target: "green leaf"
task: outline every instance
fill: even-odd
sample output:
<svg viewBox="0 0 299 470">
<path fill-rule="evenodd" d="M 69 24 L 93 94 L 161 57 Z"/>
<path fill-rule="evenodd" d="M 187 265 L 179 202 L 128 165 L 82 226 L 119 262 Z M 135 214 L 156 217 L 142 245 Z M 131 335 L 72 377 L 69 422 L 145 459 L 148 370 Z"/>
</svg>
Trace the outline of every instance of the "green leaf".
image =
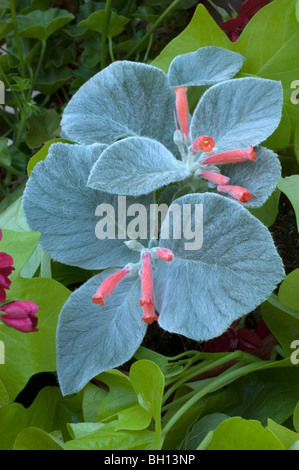
<svg viewBox="0 0 299 470">
<path fill-rule="evenodd" d="M 83 390 L 83 394 L 82 409 L 85 422 L 97 422 L 97 414 L 100 406 L 102 402 L 106 396 L 109 392 L 105 389 L 99 386 L 92 383 L 88 383 Z"/>
<path fill-rule="evenodd" d="M 10 205 L 1 213 L 0 218 L 0 225 L 1 229 L 6 229 L 18 232 L 29 232 L 30 230 L 24 216 L 22 209 L 22 197 L 20 197 Z M 26 262 L 21 271 L 22 276 L 28 278 L 33 277 L 39 266 L 41 262 L 42 254 L 42 250 L 38 244 L 29 260 Z"/>
<path fill-rule="evenodd" d="M 12 450 L 64 450 L 63 442 L 46 432 L 41 429 L 33 427 L 29 427 L 21 431 L 17 437 Z"/>
<path fill-rule="evenodd" d="M 277 296 L 273 294 L 262 304 L 262 315 L 268 327 L 281 345 L 286 355 L 289 356 L 293 351 L 290 344 L 295 340 L 299 340 L 299 312 L 295 310 L 291 309 L 280 303 Z"/>
<path fill-rule="evenodd" d="M 4 167 L 5 168 L 10 168 L 11 162 L 11 156 L 8 147 L 8 139 L 3 137 L 1 137 L 0 140 L 0 166 Z"/>
<path fill-rule="evenodd" d="M 45 11 L 37 10 L 31 12 L 26 15 L 18 15 L 17 17 L 19 33 L 21 37 L 32 38 L 41 40 L 45 40 L 52 34 L 57 30 L 61 28 L 75 18 L 74 15 L 65 10 L 58 8 L 51 8 Z"/>
<path fill-rule="evenodd" d="M 275 221 L 277 217 L 279 209 L 280 191 L 276 188 L 271 195 L 261 207 L 249 209 L 250 213 L 260 220 L 266 227 L 271 227 Z"/>
<path fill-rule="evenodd" d="M 126 375 L 117 370 L 108 370 L 97 376 L 97 380 L 106 384 L 109 388 L 109 392 L 100 405 L 97 415 L 97 421 L 102 421 L 116 415 L 121 411 L 138 403 L 138 401 L 130 380 Z"/>
<path fill-rule="evenodd" d="M 246 59 L 242 72 L 247 73 L 254 74 L 260 77 L 277 80 L 281 80 L 284 91 L 285 103 L 285 108 L 289 116 L 292 126 L 296 124 L 299 118 L 299 106 L 294 106 L 290 99 L 291 90 L 290 85 L 294 79 L 299 76 L 298 49 L 297 47 L 299 39 L 299 26 L 295 14 L 295 4 L 294 0 L 276 0 L 271 2 L 263 8 L 253 17 L 245 28 L 240 38 L 234 45 L 234 50 L 244 55 Z"/>
<path fill-rule="evenodd" d="M 231 49 L 230 45 L 231 43 L 226 35 L 218 26 L 209 14 L 204 6 L 200 4 L 198 5 L 190 23 L 185 30 L 169 43 L 157 58 L 151 64 L 160 68 L 166 72 L 172 60 L 178 55 L 196 51 L 198 48 L 211 45 L 222 47 L 227 49 Z"/>
<path fill-rule="evenodd" d="M 299 162 L 299 119 L 298 122 L 295 128 L 294 133 L 294 150 L 297 160 L 298 164 Z"/>
<path fill-rule="evenodd" d="M 186 449 L 191 450 L 195 450 L 207 435 L 209 432 L 214 431 L 219 424 L 225 420 L 231 417 L 227 415 L 222 413 L 213 413 L 203 417 L 193 425 L 192 430 L 188 434 L 186 440 Z"/>
<path fill-rule="evenodd" d="M 295 212 L 297 223 L 297 228 L 299 232 L 299 175 L 293 175 L 285 178 L 281 178 L 278 184 L 278 188 L 287 196 L 291 203 Z"/>
<path fill-rule="evenodd" d="M 64 66 L 58 69 L 51 68 L 46 75 L 39 76 L 36 82 L 36 89 L 40 91 L 46 95 L 50 95 L 54 93 L 73 77 L 72 70 L 68 67 Z"/>
<path fill-rule="evenodd" d="M 27 408 L 18 403 L 14 403 L 0 407 L 0 417 L 1 421 L 0 436 L 0 449 L 7 450 L 12 448 L 16 439 L 20 432 L 24 430 L 25 435 L 27 429 L 32 427 L 42 429 L 46 432 L 49 433 L 59 429 L 64 438 L 69 439 L 69 434 L 66 427 L 67 423 L 74 422 L 82 419 L 81 396 L 79 395 L 69 398 L 63 398 L 58 387 L 48 386 L 42 389 L 37 395 L 33 403 Z"/>
<path fill-rule="evenodd" d="M 105 10 L 94 11 L 86 20 L 81 21 L 78 25 L 79 27 L 98 32 L 103 33 L 104 28 L 108 28 L 106 30 L 107 36 L 113 37 L 117 36 L 122 33 L 124 29 L 126 24 L 130 21 L 130 19 L 117 14 L 112 11 L 109 12 L 109 18 L 108 25 L 106 25 L 107 17 Z"/>
<path fill-rule="evenodd" d="M 208 449 L 211 450 L 285 450 L 285 448 L 281 442 L 270 430 L 263 427 L 260 422 L 253 420 L 245 420 L 239 417 L 233 417 L 222 422 L 214 431 L 211 443 Z"/>
<path fill-rule="evenodd" d="M 270 419 L 268 419 L 267 425 L 267 429 L 269 429 L 282 443 L 286 449 L 288 449 L 299 440 L 299 433 L 297 433 L 281 425 Z"/>
<path fill-rule="evenodd" d="M 293 418 L 293 424 L 296 431 L 297 432 L 299 433 L 299 401 L 298 401 L 294 411 Z"/>
<path fill-rule="evenodd" d="M 144 430 L 133 431 L 121 430 L 115 430 L 116 421 L 111 422 L 103 425 L 97 430 L 88 434 L 88 435 L 66 442 L 66 449 L 71 450 L 145 450 L 153 449 L 154 433 L 146 429 Z M 88 423 L 81 423 L 72 426 L 74 428 Z"/>
<path fill-rule="evenodd" d="M 161 408 L 164 389 L 164 377 L 159 367 L 154 362 L 144 359 L 133 363 L 130 369 L 130 379 L 134 389 L 137 394 L 139 403 L 145 410 L 149 412 L 156 422 L 161 421 Z"/>
<path fill-rule="evenodd" d="M 48 110 L 44 109 L 42 114 L 38 115 L 33 115 L 28 121 L 29 129 L 26 140 L 27 145 L 31 148 L 37 148 L 41 145 L 54 137 L 58 135 L 61 116 L 53 109 Z"/>
<path fill-rule="evenodd" d="M 8 253 L 13 257 L 15 270 L 10 276 L 12 283 L 7 294 L 7 300 L 30 300 L 39 305 L 38 318 L 38 332 L 28 333 L 23 333 L 1 324 L 0 337 L 5 346 L 5 365 L 1 366 L 0 373 L 0 404 L 10 403 L 24 387 L 32 375 L 41 372 L 56 370 L 55 339 L 58 315 L 62 306 L 69 296 L 69 290 L 54 280 L 41 278 L 27 279 L 20 277 L 21 270 L 36 248 L 40 234 L 36 232 L 21 233 L 3 230 L 3 237 L 1 241 L 1 250 Z"/>
<path fill-rule="evenodd" d="M 292 309 L 299 311 L 299 267 L 288 274 L 288 275 L 283 281 L 279 288 L 278 297 L 279 302 Z"/>
</svg>

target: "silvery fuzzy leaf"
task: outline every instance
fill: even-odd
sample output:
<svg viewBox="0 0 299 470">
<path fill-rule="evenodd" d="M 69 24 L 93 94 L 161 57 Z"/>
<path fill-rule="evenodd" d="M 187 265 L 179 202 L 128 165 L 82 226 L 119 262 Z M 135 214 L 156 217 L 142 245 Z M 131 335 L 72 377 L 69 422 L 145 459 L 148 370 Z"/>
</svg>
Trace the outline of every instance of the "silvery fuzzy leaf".
<svg viewBox="0 0 299 470">
<path fill-rule="evenodd" d="M 23 209 L 28 224 L 31 230 L 41 232 L 40 244 L 44 251 L 59 262 L 88 269 L 102 269 L 114 266 L 121 266 L 138 259 L 138 255 L 125 245 L 127 222 L 123 217 L 130 205 L 137 203 L 147 207 L 152 200 L 150 196 L 137 199 L 133 198 L 119 197 L 89 188 L 86 185 L 91 168 L 106 146 L 102 144 L 87 146 L 58 143 L 52 145 L 46 159 L 36 165 L 27 183 L 23 197 Z M 104 212 L 96 214 L 96 208 L 106 209 L 104 204 L 108 204 L 110 210 L 105 217 L 115 217 L 115 239 L 111 238 L 100 239 L 96 232 L 98 225 L 104 218 Z M 113 220 L 106 230 L 111 230 L 114 225 Z M 147 237 L 140 241 L 147 245 Z M 113 233 L 106 235 L 112 237 Z"/>
<path fill-rule="evenodd" d="M 255 146 L 259 144 L 272 134 L 280 122 L 282 106 L 282 87 L 280 82 L 276 81 L 251 77 L 246 77 L 222 82 L 211 87 L 204 93 L 194 111 L 190 125 L 193 142 L 199 135 L 207 135 L 212 137 L 216 144 L 214 151 L 218 152 Z"/>
<path fill-rule="evenodd" d="M 143 312 L 139 304 L 140 296 L 140 281 L 139 276 L 130 275 L 122 280 L 111 295 L 106 300 L 104 306 L 94 304 L 91 299 L 102 282 L 116 270 L 109 269 L 93 277 L 71 294 L 61 311 L 58 322 L 56 342 L 57 356 L 57 369 L 60 386 L 64 395 L 75 393 L 82 389 L 88 381 L 103 371 L 120 366 L 131 358 L 141 343 L 146 332 L 147 326 L 141 319 Z"/>
<path fill-rule="evenodd" d="M 175 256 L 174 262 L 164 263 L 159 260 L 155 272 L 155 304 L 159 314 L 158 322 L 163 329 L 200 341 L 204 341 L 219 336 L 236 320 L 253 310 L 269 296 L 284 276 L 283 264 L 277 252 L 270 234 L 266 227 L 238 203 L 216 194 L 206 193 L 204 194 L 191 194 L 176 200 L 170 208 L 176 203 L 180 209 L 192 207 L 191 218 L 181 219 L 182 236 L 189 226 L 196 234 L 200 234 L 201 217 L 196 216 L 196 208 L 203 204 L 203 243 L 200 249 L 186 249 L 187 236 L 175 239 L 172 234 L 174 225 L 171 216 L 169 238 L 160 239 L 160 246 L 171 249 Z"/>
<path fill-rule="evenodd" d="M 156 139 L 173 152 L 178 152 L 173 141 L 173 132 L 175 128 L 173 111 L 175 107 L 175 94 L 169 84 L 166 74 L 158 68 L 149 65 L 124 61 L 119 61 L 113 63 L 90 79 L 79 89 L 69 102 L 64 111 L 61 123 L 63 136 L 78 143 L 89 144 L 100 142 L 110 144 L 119 139 L 130 136 L 144 136 Z"/>
<path fill-rule="evenodd" d="M 262 206 L 275 189 L 281 174 L 281 167 L 280 162 L 276 154 L 267 148 L 261 147 L 257 147 L 255 150 L 257 154 L 257 158 L 256 161 L 249 161 L 233 164 L 229 164 L 221 165 L 220 169 L 222 174 L 228 176 L 230 180 L 229 184 L 244 187 L 251 193 L 252 197 L 247 203 L 242 203 L 244 207 L 255 208 Z M 220 194 L 230 198 L 230 196 L 224 193 Z"/>
<path fill-rule="evenodd" d="M 129 137 L 113 144 L 105 150 L 93 166 L 88 182 L 88 186 L 95 189 L 104 190 L 115 194 L 137 196 L 150 193 L 168 184 L 186 179 L 190 174 L 187 168 L 182 162 L 178 160 L 161 144 L 155 140 L 143 137 Z"/>
<path fill-rule="evenodd" d="M 168 76 L 170 83 L 173 88 L 185 86 L 204 86 L 209 85 L 230 79 L 241 69 L 245 59 L 240 54 L 215 46 L 209 46 L 200 48 L 196 51 L 177 56 L 170 64 L 168 72 Z"/>
</svg>

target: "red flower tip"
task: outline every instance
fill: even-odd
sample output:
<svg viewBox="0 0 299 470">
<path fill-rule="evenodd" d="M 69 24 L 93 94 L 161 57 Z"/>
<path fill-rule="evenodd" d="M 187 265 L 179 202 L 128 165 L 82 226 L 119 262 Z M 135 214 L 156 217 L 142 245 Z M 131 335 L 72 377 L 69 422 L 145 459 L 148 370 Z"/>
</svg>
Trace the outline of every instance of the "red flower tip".
<svg viewBox="0 0 299 470">
<path fill-rule="evenodd" d="M 252 146 L 250 146 L 249 149 L 243 149 L 231 150 L 217 154 L 209 156 L 205 159 L 204 164 L 216 164 L 236 163 L 245 161 L 249 160 L 256 161 L 257 156 L 255 151 L 254 151 Z"/>
<path fill-rule="evenodd" d="M 169 262 L 173 260 L 174 259 L 174 255 L 172 251 L 170 249 L 164 248 L 155 248 L 154 251 L 158 258 L 166 262 Z"/>
<path fill-rule="evenodd" d="M 230 179 L 222 174 L 210 172 L 203 172 L 199 175 L 202 177 L 215 184 L 216 185 L 226 185 L 228 184 Z"/>
<path fill-rule="evenodd" d="M 151 255 L 148 251 L 142 254 L 142 260 L 141 283 L 141 287 L 142 297 L 140 301 L 140 305 L 143 309 L 143 315 L 141 320 L 148 324 L 152 323 L 158 319 L 158 317 L 155 313 L 153 297 L 153 278 L 151 262 Z"/>
<path fill-rule="evenodd" d="M 212 151 L 215 146 L 215 143 L 212 137 L 203 135 L 199 137 L 195 140 L 190 148 L 191 152 L 195 153 L 201 150 L 205 152 L 209 152 Z"/>
<path fill-rule="evenodd" d="M 244 203 L 249 201 L 252 197 L 252 195 L 244 188 L 239 186 L 227 185 L 218 185 L 216 189 L 220 192 L 224 192 L 229 194 L 234 198 Z"/>
<path fill-rule="evenodd" d="M 104 280 L 103 282 L 98 289 L 96 293 L 92 298 L 93 302 L 102 306 L 104 306 L 106 298 L 110 296 L 118 284 L 130 271 L 131 270 L 127 267 L 124 268 L 114 273 Z"/>
<path fill-rule="evenodd" d="M 35 314 L 39 310 L 39 306 L 33 302 L 29 301 L 14 301 L 4 305 L 0 309 L 4 313 L 0 318 L 4 323 L 13 328 L 17 330 L 25 333 L 30 332 L 35 332 L 39 330 L 36 328 L 38 321 L 38 319 Z"/>
<path fill-rule="evenodd" d="M 176 108 L 177 114 L 181 129 L 182 132 L 186 138 L 189 138 L 188 114 L 188 103 L 186 94 L 187 92 L 187 87 L 179 87 L 174 90 L 176 94 Z"/>
</svg>

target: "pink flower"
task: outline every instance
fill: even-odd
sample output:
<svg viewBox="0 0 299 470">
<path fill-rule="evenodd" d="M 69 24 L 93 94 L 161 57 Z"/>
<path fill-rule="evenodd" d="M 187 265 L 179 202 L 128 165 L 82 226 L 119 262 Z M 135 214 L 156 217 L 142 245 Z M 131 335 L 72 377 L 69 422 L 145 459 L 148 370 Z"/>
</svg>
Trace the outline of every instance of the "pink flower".
<svg viewBox="0 0 299 470">
<path fill-rule="evenodd" d="M 257 154 L 250 145 L 249 149 L 241 149 L 231 150 L 217 154 L 211 155 L 206 158 L 203 162 L 205 164 L 218 164 L 237 163 L 242 162 L 248 160 L 256 161 Z"/>
<path fill-rule="evenodd" d="M 225 184 L 227 185 L 218 185 L 216 189 L 220 192 L 224 192 L 229 194 L 234 198 L 239 200 L 239 201 L 244 203 L 249 201 L 252 197 L 252 196 L 247 189 L 239 186 L 231 185 Z"/>
<path fill-rule="evenodd" d="M 227 21 L 219 25 L 221 28 L 233 42 L 237 40 L 245 27 L 253 16 L 262 8 L 269 3 L 269 0 L 245 0 L 239 11 L 238 16 L 235 18 Z"/>
<path fill-rule="evenodd" d="M 143 309 L 143 315 L 142 319 L 145 323 L 150 324 L 157 320 L 159 318 L 155 313 L 153 295 L 153 278 L 151 260 L 151 255 L 148 251 L 142 255 L 142 258 L 141 287 L 142 297 L 140 301 L 140 305 Z"/>
<path fill-rule="evenodd" d="M 3 252 L 0 252 L 0 302 L 4 302 L 6 299 L 6 294 L 5 290 L 9 290 L 11 282 L 8 278 L 8 277 L 12 272 L 15 268 L 12 266 L 13 262 L 13 258 L 8 254 Z M 0 241 L 2 238 L 2 232 L 0 229 Z"/>
<path fill-rule="evenodd" d="M 39 330 L 36 328 L 38 321 L 38 317 L 34 314 L 39 310 L 39 306 L 33 302 L 29 301 L 13 301 L 0 307 L 0 311 L 5 312 L 0 317 L 1 320 L 7 325 L 17 330 L 25 333 L 30 332 L 35 332 Z"/>
<path fill-rule="evenodd" d="M 173 260 L 174 259 L 174 255 L 172 251 L 170 249 L 157 247 L 157 248 L 154 249 L 154 252 L 158 258 L 166 262 L 169 262 Z"/>
<path fill-rule="evenodd" d="M 116 287 L 123 278 L 128 274 L 129 274 L 130 270 L 128 267 L 124 267 L 124 268 L 114 273 L 103 281 L 96 293 L 92 298 L 93 302 L 102 306 L 104 306 L 106 298 L 110 296 L 115 289 Z"/>
<path fill-rule="evenodd" d="M 176 108 L 177 114 L 182 132 L 185 137 L 185 138 L 189 138 L 188 112 L 188 103 L 186 94 L 187 92 L 187 87 L 179 87 L 174 90 L 176 93 Z"/>
<path fill-rule="evenodd" d="M 226 185 L 228 184 L 230 179 L 227 177 L 219 173 L 209 172 L 203 172 L 199 175 L 203 178 L 206 179 L 216 185 Z"/>
<path fill-rule="evenodd" d="M 148 324 L 150 324 L 158 320 L 158 316 L 155 312 L 154 299 L 153 289 L 154 291 L 152 264 L 152 255 L 154 262 L 156 257 L 166 262 L 173 261 L 174 255 L 172 251 L 166 248 L 155 247 L 145 251 L 142 247 L 141 251 L 140 261 L 135 264 L 131 264 L 116 272 L 104 280 L 95 294 L 92 298 L 93 302 L 102 306 L 105 306 L 105 299 L 112 294 L 116 287 L 126 275 L 130 273 L 141 277 L 141 299 L 139 303 L 143 310 L 143 315 L 141 320 Z M 132 244 L 134 250 L 136 245 Z"/>
<path fill-rule="evenodd" d="M 205 152 L 209 152 L 212 151 L 215 146 L 215 143 L 212 137 L 208 136 L 200 136 L 195 140 L 190 148 L 190 151 L 193 152 L 197 152 L 201 150 Z"/>
</svg>

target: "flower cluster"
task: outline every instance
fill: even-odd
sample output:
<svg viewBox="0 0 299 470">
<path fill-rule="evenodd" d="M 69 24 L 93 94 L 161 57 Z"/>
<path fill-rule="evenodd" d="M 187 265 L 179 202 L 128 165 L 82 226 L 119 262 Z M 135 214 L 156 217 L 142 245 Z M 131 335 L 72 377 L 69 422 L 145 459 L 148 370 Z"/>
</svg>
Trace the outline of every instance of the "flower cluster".
<svg viewBox="0 0 299 470">
<path fill-rule="evenodd" d="M 24 333 L 38 331 L 37 327 L 38 319 L 36 313 L 39 309 L 38 305 L 31 301 L 11 301 L 0 306 L 0 319 L 4 324 Z M 0 255 L 0 302 L 6 302 L 6 294 L 5 290 L 10 289 L 11 281 L 8 277 L 15 268 L 13 266 L 13 259 L 9 254 L 1 252 Z M 0 241 L 2 238 L 2 232 L 0 229 Z"/>
<path fill-rule="evenodd" d="M 181 138 L 180 140 L 178 128 L 176 131 L 176 141 L 182 150 L 182 157 L 190 170 L 195 170 L 195 176 L 203 178 L 207 180 L 221 192 L 227 193 L 235 199 L 243 203 L 247 202 L 253 197 L 247 189 L 237 185 L 229 185 L 230 178 L 221 174 L 217 165 L 228 164 L 233 164 L 248 161 L 256 161 L 257 154 L 253 149 L 252 145 L 247 149 L 236 149 L 213 154 L 213 150 L 215 146 L 215 142 L 213 138 L 209 136 L 198 136 L 190 146 L 190 142 L 188 118 L 189 114 L 187 96 L 187 87 L 180 87 L 175 89 L 176 95 L 176 108 L 181 130 Z M 182 149 L 182 145 L 189 147 L 187 151 Z"/>
<path fill-rule="evenodd" d="M 85 83 L 67 104 L 62 117 L 62 137 L 74 143 L 57 143 L 52 145 L 45 160 L 36 165 L 27 183 L 23 198 L 23 210 L 30 229 L 41 232 L 40 244 L 44 251 L 59 262 L 97 272 L 70 295 L 59 316 L 56 339 L 58 376 L 63 395 L 79 390 L 93 377 L 101 372 L 118 366 L 131 359 L 142 342 L 149 324 L 156 321 L 164 330 L 199 341 L 207 341 L 220 335 L 236 320 L 254 309 L 269 296 L 284 276 L 283 266 L 268 229 L 246 209 L 250 207 L 261 207 L 274 190 L 281 173 L 280 161 L 272 151 L 259 145 L 272 134 L 280 122 L 282 103 L 282 86 L 277 81 L 248 77 L 231 80 L 242 66 L 244 59 L 238 54 L 211 46 L 174 58 L 167 74 L 153 66 L 124 61 L 115 62 Z M 187 98 L 189 87 L 207 87 L 190 117 Z M 155 234 L 147 230 L 152 208 L 166 207 L 165 217 L 158 219 Z M 178 123 L 175 131 L 174 112 Z M 190 243 L 195 237 L 199 244 Z"/>
<path fill-rule="evenodd" d="M 139 274 L 141 278 L 141 289 L 142 297 L 139 303 L 143 310 L 143 315 L 141 319 L 143 321 L 147 324 L 150 324 L 159 319 L 155 312 L 154 301 L 154 288 L 152 267 L 152 263 L 156 257 L 163 261 L 168 262 L 173 261 L 174 257 L 173 253 L 170 249 L 156 247 L 151 249 L 144 249 L 140 244 L 139 247 L 141 254 L 141 260 L 135 264 L 129 264 L 122 269 L 114 273 L 104 280 L 98 289 L 95 295 L 94 294 L 91 301 L 104 307 L 106 298 L 110 296 L 120 281 L 130 274 Z M 138 246 L 133 241 L 134 249 Z"/>
<path fill-rule="evenodd" d="M 4 302 L 6 299 L 6 294 L 5 290 L 7 290 L 10 288 L 11 282 L 9 278 L 8 277 L 12 272 L 15 268 L 11 265 L 13 265 L 13 261 L 12 257 L 8 254 L 3 252 L 0 252 L 0 302 Z M 0 229 L 0 241 L 2 238 L 2 232 Z"/>
</svg>

